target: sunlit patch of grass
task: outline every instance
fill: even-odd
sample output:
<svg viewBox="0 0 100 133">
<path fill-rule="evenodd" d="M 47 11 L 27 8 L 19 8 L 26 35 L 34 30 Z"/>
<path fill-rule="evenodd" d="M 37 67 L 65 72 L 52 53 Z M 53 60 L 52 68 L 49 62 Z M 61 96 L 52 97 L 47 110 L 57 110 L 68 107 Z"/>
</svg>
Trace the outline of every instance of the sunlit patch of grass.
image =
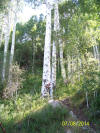
<svg viewBox="0 0 100 133">
<path fill-rule="evenodd" d="M 43 108 L 44 105 L 46 105 L 47 101 L 42 99 L 38 98 L 34 100 L 35 97 L 37 97 L 37 95 L 33 97 L 31 97 L 33 96 L 29 94 L 25 95 L 24 93 L 24 95 L 20 97 L 19 95 L 17 98 L 15 96 L 13 99 L 9 100 L 1 100 L 0 103 L 0 121 L 6 125 L 8 125 L 6 124 L 12 121 L 12 123 L 15 123 L 23 119 L 28 116 L 31 112 L 34 112 L 42 108 Z"/>
<path fill-rule="evenodd" d="M 31 132 L 40 133 L 54 133 L 58 131 L 58 133 L 62 132 L 63 133 L 64 129 L 61 125 L 62 119 L 63 121 L 65 117 L 68 116 L 68 112 L 66 109 L 60 108 L 55 108 L 55 109 L 50 106 L 48 106 L 48 99 L 46 99 L 40 98 L 39 87 L 41 87 L 40 84 L 41 79 L 40 76 L 36 76 L 36 78 L 35 79 L 35 75 L 29 74 L 31 75 L 26 75 L 30 78 L 29 79 L 27 78 L 28 85 L 26 85 L 25 81 L 23 87 L 25 86 L 26 88 L 21 88 L 23 89 L 19 90 L 18 95 L 13 97 L 12 99 L 1 99 L 0 102 L 0 120 L 8 133 L 33 133 Z M 36 87 L 35 90 L 37 90 L 38 91 L 34 91 L 34 87 L 35 86 Z M 35 85 L 38 84 L 37 86 Z M 34 85 L 33 87 L 33 83 Z"/>
<path fill-rule="evenodd" d="M 34 101 L 34 97 L 31 97 L 33 96 L 26 94 L 28 95 L 24 95 L 23 99 L 22 97 L 13 98 L 12 100 L 9 100 L 9 102 L 5 100 L 0 103 L 0 107 L 2 107 L 2 109 L 0 117 L 1 120 L 4 125 L 5 129 L 6 129 L 7 133 L 29 133 L 33 132 L 38 133 L 50 133 L 50 132 L 54 133 L 58 130 L 59 132 L 59 130 L 63 133 L 63 128 L 61 125 L 62 119 L 63 121 L 65 117 L 68 116 L 68 111 L 65 109 L 60 107 L 56 108 L 50 107 L 52 106 L 47 105 L 47 103 L 46 99 L 37 98 L 37 100 L 35 99 Z M 4 102 L 4 106 L 3 104 Z"/>
<path fill-rule="evenodd" d="M 54 95 L 57 99 L 61 100 L 67 98 L 72 97 L 76 94 L 79 89 L 80 91 L 81 86 L 80 88 L 80 83 L 79 82 L 73 83 L 75 84 L 70 83 L 66 85 L 64 83 L 62 78 L 58 78 L 60 79 L 57 79 L 57 83 L 56 88 L 54 91 Z"/>
</svg>

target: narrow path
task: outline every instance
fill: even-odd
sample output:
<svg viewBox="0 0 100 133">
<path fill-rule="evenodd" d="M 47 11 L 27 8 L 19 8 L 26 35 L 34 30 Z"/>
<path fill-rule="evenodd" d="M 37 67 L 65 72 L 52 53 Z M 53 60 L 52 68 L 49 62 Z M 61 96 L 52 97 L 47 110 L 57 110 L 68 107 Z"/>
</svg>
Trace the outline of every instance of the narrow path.
<svg viewBox="0 0 100 133">
<path fill-rule="evenodd" d="M 89 121 L 87 117 L 85 116 L 82 108 L 78 109 L 71 104 L 70 99 L 66 98 L 68 99 L 61 100 L 60 102 L 69 110 L 71 115 L 73 119 L 70 120 L 72 121 Z M 67 132 L 65 133 L 97 133 L 95 130 L 94 126 L 92 124 L 89 126 L 82 126 L 80 130 L 80 126 L 79 128 L 77 132 L 73 130 L 76 130 L 78 129 L 75 129 L 73 126 L 71 129 L 67 129 Z"/>
</svg>

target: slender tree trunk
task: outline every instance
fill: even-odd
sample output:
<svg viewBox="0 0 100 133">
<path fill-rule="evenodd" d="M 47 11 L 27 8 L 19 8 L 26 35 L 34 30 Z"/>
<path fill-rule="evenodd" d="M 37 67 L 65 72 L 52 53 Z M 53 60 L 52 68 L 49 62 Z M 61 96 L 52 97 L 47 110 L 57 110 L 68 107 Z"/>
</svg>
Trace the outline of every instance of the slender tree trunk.
<svg viewBox="0 0 100 133">
<path fill-rule="evenodd" d="M 96 53 L 95 46 L 93 46 L 93 50 L 94 58 L 96 58 Z"/>
<path fill-rule="evenodd" d="M 89 108 L 88 97 L 88 92 L 86 90 L 86 98 L 87 108 Z"/>
<path fill-rule="evenodd" d="M 3 21 L 4 17 L 3 19 L 3 14 L 1 12 L 0 17 L 0 21 L 1 19 L 0 26 L 0 48 L 1 46 L 3 35 L 3 25 L 4 27 Z"/>
<path fill-rule="evenodd" d="M 79 55 L 77 55 L 77 76 L 80 82 L 80 75 L 81 63 L 81 58 L 80 60 Z"/>
<path fill-rule="evenodd" d="M 71 74 L 71 62 L 70 57 L 69 55 L 67 59 L 68 61 L 68 70 L 67 68 L 68 72 L 68 80 L 70 80 Z"/>
<path fill-rule="evenodd" d="M 10 65 L 9 70 L 9 79 L 8 77 L 9 83 L 11 83 L 12 77 L 12 67 L 14 54 L 15 43 L 15 39 L 16 27 L 17 17 L 15 12 L 14 24 L 13 27 L 12 40 L 11 50 L 10 57 L 9 67 Z"/>
<path fill-rule="evenodd" d="M 53 42 L 52 55 L 52 80 L 53 86 L 56 86 L 56 44 L 54 40 Z"/>
<path fill-rule="evenodd" d="M 6 28 L 5 26 L 6 29 L 5 34 L 5 38 L 4 51 L 4 57 L 3 64 L 2 77 L 2 81 L 6 80 L 5 79 L 5 73 L 6 67 L 7 53 L 8 47 L 10 35 L 10 14 L 9 14 L 5 17 L 7 17 L 6 20 L 5 25 L 6 23 Z"/>
<path fill-rule="evenodd" d="M 1 31 L 0 40 L 0 47 L 1 47 L 3 35 L 3 31 Z"/>
<path fill-rule="evenodd" d="M 32 73 L 34 73 L 35 61 L 35 50 L 36 42 L 36 38 L 34 42 L 32 39 Z"/>
<path fill-rule="evenodd" d="M 53 43 L 52 54 L 52 81 L 53 87 L 56 86 L 56 65 L 57 59 L 56 54 L 58 53 L 56 53 L 57 39 L 57 32 L 59 29 L 59 15 L 58 6 L 58 2 L 55 3 L 54 17 L 54 29 L 55 35 Z"/>
<path fill-rule="evenodd" d="M 48 95 L 48 90 L 46 89 L 50 89 L 50 84 L 51 80 L 50 76 L 51 72 L 50 63 L 50 51 L 51 47 L 50 49 L 51 45 L 51 7 L 50 0 L 48 0 L 46 3 L 47 12 L 46 19 L 46 29 L 45 40 L 44 53 L 44 57 L 43 70 L 43 74 L 42 85 L 41 92 L 42 96 Z"/>
<path fill-rule="evenodd" d="M 66 81 L 66 73 L 64 65 L 63 56 L 63 44 L 60 38 L 59 42 L 60 50 L 60 59 L 61 71 L 62 76 L 64 81 Z"/>
<path fill-rule="evenodd" d="M 93 50 L 94 58 L 98 60 L 98 69 L 100 69 L 100 57 L 99 50 L 98 46 L 93 46 Z"/>
<path fill-rule="evenodd" d="M 0 37 L 0 48 L 2 43 L 3 38 L 4 28 L 3 22 L 2 25 Z"/>
<path fill-rule="evenodd" d="M 73 54 L 72 57 L 72 75 L 74 72 L 74 63 Z"/>
<path fill-rule="evenodd" d="M 60 59 L 61 73 L 64 80 L 65 82 L 66 78 L 66 73 L 64 65 L 63 56 L 63 43 L 61 39 L 59 39 L 59 45 L 60 55 Z M 60 27 L 59 18 L 59 14 L 58 5 L 56 5 L 57 7 L 57 23 L 56 21 L 57 25 L 57 29 L 59 33 L 60 31 Z"/>
<path fill-rule="evenodd" d="M 57 59 L 57 72 L 59 75 L 60 71 L 60 59 L 58 54 Z M 59 48 L 57 52 L 59 55 Z"/>
</svg>

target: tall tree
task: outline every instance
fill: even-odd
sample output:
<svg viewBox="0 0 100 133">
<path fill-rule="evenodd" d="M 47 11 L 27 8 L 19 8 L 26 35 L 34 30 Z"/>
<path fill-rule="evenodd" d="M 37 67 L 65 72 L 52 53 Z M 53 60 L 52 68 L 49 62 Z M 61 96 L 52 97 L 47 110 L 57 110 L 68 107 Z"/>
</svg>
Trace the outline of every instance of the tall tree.
<svg viewBox="0 0 100 133">
<path fill-rule="evenodd" d="M 60 37 L 59 41 L 60 55 L 60 62 L 61 70 L 61 74 L 63 78 L 64 81 L 66 81 L 66 71 L 64 65 L 63 51 L 63 46 L 64 44 L 61 38 Z M 59 33 L 60 31 L 60 25 L 59 20 L 58 18 L 59 28 Z M 63 27 L 63 32 L 64 34 L 65 30 Z M 58 10 L 58 14 L 59 16 L 59 12 Z"/>
<path fill-rule="evenodd" d="M 43 70 L 43 74 L 42 85 L 41 92 L 43 97 L 44 96 L 48 94 L 48 93 L 47 89 L 50 88 L 50 81 L 51 83 L 50 75 L 51 71 L 50 64 L 50 56 L 51 42 L 51 10 L 52 6 L 50 2 L 50 0 L 47 0 L 46 3 L 46 28 L 45 39 L 44 54 Z"/>
<path fill-rule="evenodd" d="M 7 58 L 6 60 L 7 56 L 7 53 L 9 41 L 10 36 L 11 24 L 11 12 L 10 8 L 7 14 L 6 12 L 5 19 L 5 34 L 4 32 L 5 36 L 4 51 L 4 55 L 3 64 L 2 77 L 2 81 L 6 80 L 5 79 L 5 72 L 6 66 L 6 62 Z"/>
<path fill-rule="evenodd" d="M 14 54 L 15 42 L 15 36 L 16 30 L 17 16 L 18 10 L 19 0 L 16 0 L 12 1 L 13 8 L 12 12 L 13 10 L 13 20 L 14 18 L 13 23 L 13 29 L 12 38 L 11 51 L 10 56 L 9 69 L 9 78 L 8 76 L 9 83 L 11 83 L 12 75 L 12 67 Z"/>
<path fill-rule="evenodd" d="M 57 31 L 59 30 L 59 26 L 58 19 L 59 21 L 58 7 L 58 2 L 57 0 L 55 4 L 54 15 L 54 37 L 52 49 L 52 71 L 51 75 L 52 79 L 52 87 L 53 89 L 56 85 L 56 58 L 57 58 L 56 56 L 57 52 L 56 54 L 57 40 L 57 34 L 58 32 Z"/>
<path fill-rule="evenodd" d="M 4 28 L 4 12 L 0 13 L 0 21 L 1 19 L 0 26 L 0 46 L 1 46 L 3 38 Z"/>
</svg>

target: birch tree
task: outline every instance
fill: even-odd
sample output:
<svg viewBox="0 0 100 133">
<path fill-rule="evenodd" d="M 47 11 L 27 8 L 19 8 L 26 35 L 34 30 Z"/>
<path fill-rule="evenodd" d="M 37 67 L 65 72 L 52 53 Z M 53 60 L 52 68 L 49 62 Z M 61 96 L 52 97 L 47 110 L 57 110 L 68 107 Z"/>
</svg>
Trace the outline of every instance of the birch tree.
<svg viewBox="0 0 100 133">
<path fill-rule="evenodd" d="M 0 26 L 0 48 L 2 43 L 3 38 L 4 28 L 4 13 L 1 13 L 0 16 L 0 21 L 1 19 Z"/>
<path fill-rule="evenodd" d="M 9 83 L 11 83 L 12 73 L 12 66 L 14 54 L 15 42 L 15 36 L 16 30 L 17 16 L 18 5 L 18 1 L 19 0 L 15 1 L 11 4 L 13 4 L 13 12 L 14 16 L 13 27 L 12 40 L 11 49 L 10 58 L 9 67 L 10 65 L 9 70 L 9 79 L 8 77 Z M 15 8 L 15 9 L 14 10 L 14 8 Z"/>
<path fill-rule="evenodd" d="M 43 74 L 42 85 L 41 92 L 42 96 L 44 96 L 48 94 L 47 88 L 47 84 L 49 89 L 50 85 L 50 81 L 51 83 L 50 75 L 51 71 L 50 64 L 50 55 L 51 41 L 51 6 L 52 8 L 50 1 L 51 0 L 47 0 L 46 3 L 46 28 L 45 39 L 44 54 L 43 70 Z"/>
<path fill-rule="evenodd" d="M 4 55 L 3 64 L 2 77 L 2 81 L 6 80 L 5 79 L 5 73 L 6 65 L 7 57 L 7 53 L 9 41 L 10 36 L 11 24 L 11 12 L 9 9 L 9 11 L 5 16 L 5 28 L 4 35 L 5 33 L 4 37 L 5 41 L 4 46 Z"/>
<path fill-rule="evenodd" d="M 66 73 L 64 65 L 63 56 L 63 43 L 61 39 L 62 38 L 58 39 L 59 41 L 60 55 L 60 59 L 61 73 L 64 80 L 65 82 L 66 78 Z M 59 33 L 60 32 L 60 28 L 59 17 L 58 2 L 56 1 L 55 7 L 56 21 L 55 20 L 56 29 Z M 53 43 L 54 47 L 55 47 L 54 41 Z M 55 27 L 55 26 L 54 25 L 54 27 Z M 59 37 L 59 34 L 58 35 Z"/>
<path fill-rule="evenodd" d="M 70 80 L 71 76 L 71 62 L 70 57 L 71 56 L 67 55 L 67 63 L 68 67 L 67 65 L 68 76 L 68 80 Z"/>
<path fill-rule="evenodd" d="M 3 27 L 2 27 L 0 35 L 0 47 L 1 47 L 3 35 Z"/>
<path fill-rule="evenodd" d="M 95 46 L 93 46 L 93 50 L 94 58 L 98 60 L 98 69 L 100 65 L 100 58 L 99 49 L 97 45 Z"/>
<path fill-rule="evenodd" d="M 54 17 L 54 28 L 55 36 L 53 41 L 52 52 L 52 75 L 51 73 L 52 79 L 52 84 L 53 86 L 52 87 L 56 86 L 56 57 L 57 59 L 56 55 L 56 51 L 57 39 L 57 32 L 59 29 L 59 25 L 58 21 L 59 17 L 58 10 L 58 2 L 55 3 Z"/>
<path fill-rule="evenodd" d="M 59 41 L 60 55 L 60 62 L 61 70 L 61 74 L 63 78 L 64 82 L 66 79 L 66 71 L 64 66 L 63 55 L 63 42 L 60 37 Z M 59 10 L 57 10 L 58 14 L 58 18 L 57 22 L 59 26 L 58 25 L 58 30 L 60 33 L 60 29 L 59 16 Z M 64 33 L 64 28 L 63 31 Z"/>
</svg>

